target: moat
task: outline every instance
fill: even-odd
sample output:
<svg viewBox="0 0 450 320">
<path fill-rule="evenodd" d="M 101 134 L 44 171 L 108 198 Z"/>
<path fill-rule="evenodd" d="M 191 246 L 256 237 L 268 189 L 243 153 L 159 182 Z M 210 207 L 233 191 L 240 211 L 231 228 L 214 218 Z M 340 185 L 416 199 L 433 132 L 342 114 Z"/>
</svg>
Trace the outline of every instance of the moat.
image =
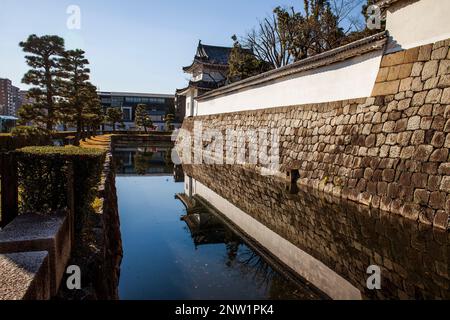
<svg viewBox="0 0 450 320">
<path fill-rule="evenodd" d="M 170 146 L 164 145 L 115 148 L 116 179 L 124 254 L 121 270 L 119 293 L 121 299 L 169 299 L 297 299 L 450 299 L 449 255 L 449 233 L 418 225 L 406 219 L 304 190 L 294 194 L 286 190 L 285 184 L 277 178 L 260 175 L 245 168 L 234 166 L 174 166 L 170 160 Z M 381 290 L 367 289 L 367 268 L 374 265 L 381 269 Z"/>
</svg>

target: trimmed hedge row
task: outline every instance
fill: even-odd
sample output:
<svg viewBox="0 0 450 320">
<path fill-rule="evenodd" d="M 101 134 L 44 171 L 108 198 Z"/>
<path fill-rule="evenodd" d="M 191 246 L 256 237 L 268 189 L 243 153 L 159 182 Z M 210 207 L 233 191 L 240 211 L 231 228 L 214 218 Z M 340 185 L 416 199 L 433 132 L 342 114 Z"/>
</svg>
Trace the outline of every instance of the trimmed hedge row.
<svg viewBox="0 0 450 320">
<path fill-rule="evenodd" d="M 31 212 L 46 215 L 68 208 L 70 203 L 69 191 L 71 187 L 70 181 L 73 180 L 73 194 L 75 226 L 76 230 L 80 230 L 85 220 L 85 216 L 97 196 L 97 187 L 101 177 L 105 156 L 105 152 L 101 150 L 76 147 L 72 146 L 60 147 L 50 147 L 26 147 L 16 151 L 17 156 L 20 198 L 19 209 L 20 213 Z"/>
<path fill-rule="evenodd" d="M 0 134 L 0 151 L 9 151 L 27 146 L 34 145 L 38 146 L 47 145 L 51 145 L 51 134 L 46 130 L 41 128 L 24 126 L 20 126 L 13 129 L 11 133 L 5 134 Z"/>
</svg>

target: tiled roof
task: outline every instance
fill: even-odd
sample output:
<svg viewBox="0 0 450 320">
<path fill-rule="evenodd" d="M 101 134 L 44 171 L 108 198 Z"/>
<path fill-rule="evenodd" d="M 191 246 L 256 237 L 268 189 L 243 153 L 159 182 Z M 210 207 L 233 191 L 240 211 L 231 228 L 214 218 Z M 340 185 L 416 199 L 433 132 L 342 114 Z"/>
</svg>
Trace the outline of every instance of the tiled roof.
<svg viewBox="0 0 450 320">
<path fill-rule="evenodd" d="M 180 89 L 177 89 L 176 92 L 179 93 L 183 92 L 189 88 L 192 88 L 190 87 L 206 90 L 213 90 L 219 88 L 224 83 L 217 83 L 210 81 L 190 81 L 188 86 L 184 88 Z"/>
<path fill-rule="evenodd" d="M 213 64 L 228 65 L 229 58 L 232 48 L 228 47 L 224 47 L 205 45 L 199 43 L 198 51 L 195 58 Z"/>
<path fill-rule="evenodd" d="M 254 86 L 280 78 L 286 77 L 294 74 L 311 70 L 345 60 L 376 50 L 384 49 L 387 39 L 387 32 L 382 32 L 353 42 L 348 44 L 296 62 L 278 69 L 275 69 L 240 81 L 221 87 L 215 90 L 211 91 L 196 98 L 199 101 L 210 99 L 219 96 L 238 90 Z"/>
<path fill-rule="evenodd" d="M 188 71 L 196 63 L 213 65 L 227 67 L 229 58 L 232 48 L 230 47 L 226 47 L 206 45 L 202 44 L 200 40 L 198 45 L 197 50 L 193 63 L 189 66 L 183 68 L 184 71 Z"/>
</svg>

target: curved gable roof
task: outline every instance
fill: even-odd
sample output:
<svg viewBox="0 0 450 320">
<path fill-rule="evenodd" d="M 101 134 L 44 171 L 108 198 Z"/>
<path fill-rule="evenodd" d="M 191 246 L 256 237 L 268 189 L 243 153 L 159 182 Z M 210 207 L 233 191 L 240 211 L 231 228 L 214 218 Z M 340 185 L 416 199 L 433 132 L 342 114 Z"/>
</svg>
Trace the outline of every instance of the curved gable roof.
<svg viewBox="0 0 450 320">
<path fill-rule="evenodd" d="M 184 71 L 188 71 L 196 64 L 203 64 L 214 65 L 224 67 L 228 66 L 229 57 L 232 49 L 232 47 L 226 47 L 206 45 L 202 44 L 200 40 L 198 45 L 197 50 L 193 63 L 189 66 L 183 68 Z"/>
</svg>

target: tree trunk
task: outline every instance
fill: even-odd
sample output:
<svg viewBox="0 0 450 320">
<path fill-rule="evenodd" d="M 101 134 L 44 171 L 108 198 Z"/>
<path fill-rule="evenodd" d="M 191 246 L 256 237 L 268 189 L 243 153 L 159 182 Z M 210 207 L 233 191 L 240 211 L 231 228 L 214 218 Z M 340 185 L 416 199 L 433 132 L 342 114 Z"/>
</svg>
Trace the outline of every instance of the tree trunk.
<svg viewBox="0 0 450 320">
<path fill-rule="evenodd" d="M 79 120 L 77 120 L 77 131 L 74 143 L 75 146 L 79 146 L 79 143 L 81 139 L 82 130 L 81 125 L 81 121 Z"/>
</svg>

